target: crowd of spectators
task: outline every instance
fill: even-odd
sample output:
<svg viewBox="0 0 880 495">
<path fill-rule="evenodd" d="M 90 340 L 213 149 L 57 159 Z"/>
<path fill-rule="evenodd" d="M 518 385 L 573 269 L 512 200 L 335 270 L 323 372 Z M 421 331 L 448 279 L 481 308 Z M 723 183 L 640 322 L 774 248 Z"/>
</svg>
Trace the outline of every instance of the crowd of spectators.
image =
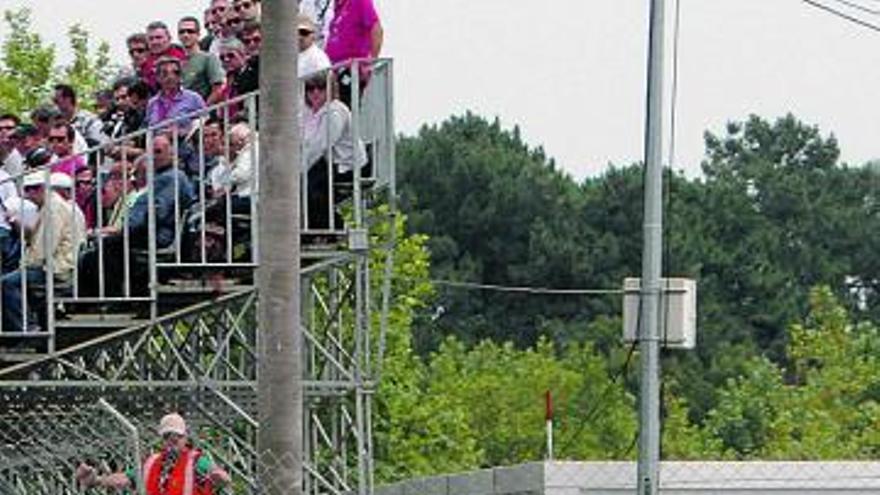
<svg viewBox="0 0 880 495">
<path fill-rule="evenodd" d="M 4 332 L 30 331 L 24 320 L 22 298 L 31 296 L 27 288 L 45 284 L 49 265 L 59 286 L 70 282 L 77 267 L 81 293 L 94 294 L 101 276 L 110 291 L 118 289 L 124 250 L 146 245 L 149 211 L 154 210 L 156 249 L 172 246 L 180 214 L 196 202 L 225 197 L 247 202 L 253 193 L 258 141 L 255 117 L 242 102 L 244 96 L 258 90 L 262 34 L 260 0 L 211 0 L 199 17 L 187 15 L 172 24 L 156 19 L 125 38 L 129 61 L 110 86 L 94 94 L 82 94 L 70 84 L 57 84 L 51 99 L 22 116 L 0 110 L 0 279 Z M 302 119 L 304 145 L 301 172 L 309 181 L 309 223 L 312 229 L 330 226 L 328 166 L 334 164 L 334 176 L 343 178 L 368 161 L 363 145 L 351 131 L 351 60 L 377 58 L 383 44 L 383 30 L 371 0 L 303 0 L 296 21 L 299 53 L 298 75 L 306 81 Z M 89 243 L 101 238 L 101 267 Z"/>
</svg>

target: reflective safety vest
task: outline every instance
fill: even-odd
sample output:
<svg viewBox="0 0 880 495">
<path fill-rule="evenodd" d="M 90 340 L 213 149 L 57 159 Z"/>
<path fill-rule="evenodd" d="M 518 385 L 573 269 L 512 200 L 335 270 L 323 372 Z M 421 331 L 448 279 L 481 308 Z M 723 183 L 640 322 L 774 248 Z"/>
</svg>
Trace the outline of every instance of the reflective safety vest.
<svg viewBox="0 0 880 495">
<path fill-rule="evenodd" d="M 185 449 L 181 454 L 171 472 L 164 491 L 160 486 L 162 460 L 164 453 L 155 453 L 148 457 L 144 464 L 143 471 L 147 495 L 213 495 L 210 479 L 197 479 L 196 464 L 201 452 L 195 449 Z"/>
</svg>

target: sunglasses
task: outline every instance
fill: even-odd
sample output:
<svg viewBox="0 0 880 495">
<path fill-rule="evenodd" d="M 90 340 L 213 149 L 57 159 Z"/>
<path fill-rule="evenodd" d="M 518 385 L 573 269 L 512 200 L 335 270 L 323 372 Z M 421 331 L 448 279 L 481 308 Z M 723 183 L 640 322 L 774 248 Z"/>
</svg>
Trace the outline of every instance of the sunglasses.
<svg viewBox="0 0 880 495">
<path fill-rule="evenodd" d="M 246 45 L 257 44 L 261 43 L 262 39 L 261 36 L 253 36 L 251 37 L 245 37 L 241 38 L 241 41 Z"/>
<path fill-rule="evenodd" d="M 248 2 L 244 2 L 236 4 L 233 7 L 236 12 L 240 12 L 244 10 L 250 9 L 253 5 L 252 3 Z"/>
<path fill-rule="evenodd" d="M 185 34 L 197 34 L 199 30 L 194 29 L 190 29 L 182 28 L 178 30 L 178 34 L 182 35 Z"/>
<path fill-rule="evenodd" d="M 299 35 L 305 37 L 309 36 L 313 34 L 313 31 L 305 29 L 299 29 L 298 32 Z"/>
<path fill-rule="evenodd" d="M 79 186 L 93 185 L 95 181 L 91 180 L 76 180 L 76 185 Z"/>
<path fill-rule="evenodd" d="M 147 51 L 146 48 L 132 48 L 130 49 L 129 50 L 129 54 L 133 55 L 137 54 L 141 54 L 146 52 Z"/>
</svg>

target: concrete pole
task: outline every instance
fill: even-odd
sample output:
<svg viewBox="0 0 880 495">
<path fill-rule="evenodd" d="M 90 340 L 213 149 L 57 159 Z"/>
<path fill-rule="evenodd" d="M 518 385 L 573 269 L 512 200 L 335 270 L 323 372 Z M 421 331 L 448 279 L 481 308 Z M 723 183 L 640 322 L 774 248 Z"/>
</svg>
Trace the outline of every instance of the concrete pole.
<svg viewBox="0 0 880 495">
<path fill-rule="evenodd" d="M 269 495 L 301 495 L 303 491 L 303 432 L 302 337 L 300 321 L 300 136 L 299 111 L 301 96 L 297 75 L 298 46 L 295 19 L 299 9 L 299 0 L 262 0 L 262 23 L 263 39 L 260 68 L 259 135 L 259 190 L 252 198 L 259 208 L 258 307 L 259 341 L 258 395 L 259 417 L 258 449 L 262 470 L 260 477 L 261 493 Z"/>
<path fill-rule="evenodd" d="M 642 495 L 655 495 L 659 493 L 660 410 L 659 397 L 660 373 L 660 343 L 659 338 L 663 227 L 662 196 L 663 106 L 665 0 L 650 0 L 650 31 L 645 146 L 644 235 L 639 338 L 641 372 L 640 393 L 640 425 L 637 494 Z"/>
</svg>

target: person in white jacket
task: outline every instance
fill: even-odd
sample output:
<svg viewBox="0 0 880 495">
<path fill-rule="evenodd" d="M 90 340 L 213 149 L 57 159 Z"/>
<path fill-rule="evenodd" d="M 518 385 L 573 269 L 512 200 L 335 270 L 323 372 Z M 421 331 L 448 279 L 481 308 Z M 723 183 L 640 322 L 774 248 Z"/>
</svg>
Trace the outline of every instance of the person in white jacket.
<svg viewBox="0 0 880 495">
<path fill-rule="evenodd" d="M 251 130 L 247 123 L 237 123 L 230 130 L 230 153 L 231 165 L 221 164 L 216 166 L 211 170 L 209 179 L 214 197 L 224 196 L 227 192 L 242 198 L 250 197 L 254 184 L 253 177 L 259 158 L 258 140 L 255 132 Z"/>
<path fill-rule="evenodd" d="M 337 219 L 332 226 L 329 218 L 334 206 L 330 203 L 330 190 L 340 178 L 365 165 L 367 160 L 364 144 L 352 131 L 352 115 L 348 107 L 338 99 L 338 92 L 333 72 L 311 76 L 305 83 L 305 110 L 303 114 L 303 170 L 307 178 L 308 229 L 341 228 L 341 222 Z"/>
</svg>

